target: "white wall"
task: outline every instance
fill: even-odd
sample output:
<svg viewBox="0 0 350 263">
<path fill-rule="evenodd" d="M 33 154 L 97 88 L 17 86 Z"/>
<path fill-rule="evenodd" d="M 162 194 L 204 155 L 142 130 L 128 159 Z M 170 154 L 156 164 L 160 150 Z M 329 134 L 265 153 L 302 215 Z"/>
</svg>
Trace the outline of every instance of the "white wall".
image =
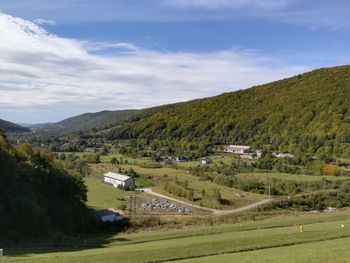
<svg viewBox="0 0 350 263">
<path fill-rule="evenodd" d="M 124 185 L 122 181 L 119 181 L 108 177 L 104 177 L 104 182 L 112 185 L 115 187 L 118 187 L 119 185 L 123 187 L 124 187 Z"/>
</svg>

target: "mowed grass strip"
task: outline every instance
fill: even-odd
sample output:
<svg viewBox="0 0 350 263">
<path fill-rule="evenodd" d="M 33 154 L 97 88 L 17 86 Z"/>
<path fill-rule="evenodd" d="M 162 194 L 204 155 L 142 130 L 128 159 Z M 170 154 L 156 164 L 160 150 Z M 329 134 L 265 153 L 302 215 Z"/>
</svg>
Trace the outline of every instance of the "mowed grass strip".
<svg viewBox="0 0 350 263">
<path fill-rule="evenodd" d="M 350 219 L 344 219 L 345 214 L 341 214 L 337 221 L 325 222 L 304 225 L 304 233 L 299 233 L 299 225 L 280 227 L 274 227 L 273 223 L 280 224 L 282 220 L 267 222 L 261 222 L 260 226 L 258 222 L 252 222 L 250 227 L 256 229 L 239 229 L 240 224 L 222 226 L 211 228 L 211 227 L 192 229 L 188 232 L 186 230 L 178 231 L 180 236 L 176 237 L 176 231 L 170 231 L 124 235 L 120 235 L 115 237 L 110 240 L 110 244 L 102 248 L 88 249 L 83 249 L 75 252 L 32 254 L 28 253 L 25 257 L 4 257 L 2 262 L 86 262 L 123 262 L 127 263 L 140 262 L 157 262 L 180 259 L 187 259 L 229 253 L 236 253 L 244 251 L 252 251 L 260 249 L 292 245 L 330 239 L 335 239 L 350 236 Z M 331 217 L 314 217 L 314 221 L 326 219 L 331 220 Z M 292 218 L 289 223 L 300 223 L 303 221 Z M 258 229 L 257 227 L 263 227 L 268 225 L 272 228 Z M 341 228 L 342 223 L 347 227 Z M 187 235 L 193 231 L 191 236 Z M 186 236 L 181 236 L 181 234 L 186 234 Z M 16 254 L 15 250 L 12 254 Z"/>
<path fill-rule="evenodd" d="M 350 244 L 350 238 L 340 238 L 335 240 L 329 240 L 283 247 L 265 249 L 254 251 L 234 253 L 211 256 L 175 261 L 177 263 L 218 263 L 216 262 L 225 263 L 230 263 L 234 262 L 245 263 L 251 263 L 255 262 L 264 263 L 276 262 L 291 263 L 297 262 L 300 263 L 328 263 L 332 262 L 337 263 L 345 263 L 350 262 L 350 252 L 349 248 Z"/>
</svg>

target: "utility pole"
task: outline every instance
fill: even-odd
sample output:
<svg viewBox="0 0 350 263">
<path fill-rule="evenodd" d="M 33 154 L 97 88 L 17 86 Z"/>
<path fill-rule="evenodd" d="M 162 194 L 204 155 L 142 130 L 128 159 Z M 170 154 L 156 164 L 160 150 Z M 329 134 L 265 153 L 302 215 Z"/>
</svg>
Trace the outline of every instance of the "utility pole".
<svg viewBox="0 0 350 263">
<path fill-rule="evenodd" d="M 133 210 L 135 216 L 136 211 L 136 194 L 134 197 L 134 210 L 133 208 L 134 212 Z"/>
<path fill-rule="evenodd" d="M 132 200 L 133 196 L 129 196 L 130 200 L 129 201 L 129 218 L 131 218 L 132 203 Z"/>
<path fill-rule="evenodd" d="M 193 220 L 193 212 L 194 214 L 193 209 L 194 195 L 192 195 L 192 208 L 191 212 L 192 218 Z"/>
</svg>

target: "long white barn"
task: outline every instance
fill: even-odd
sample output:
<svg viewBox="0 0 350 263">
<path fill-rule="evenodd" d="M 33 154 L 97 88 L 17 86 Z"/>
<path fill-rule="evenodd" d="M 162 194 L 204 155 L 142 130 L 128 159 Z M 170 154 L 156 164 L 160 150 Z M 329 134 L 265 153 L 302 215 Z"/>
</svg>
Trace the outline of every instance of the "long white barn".
<svg viewBox="0 0 350 263">
<path fill-rule="evenodd" d="M 134 184 L 134 182 L 132 178 L 128 176 L 117 173 L 111 172 L 107 172 L 109 173 L 104 174 L 104 182 L 113 186 L 114 187 L 118 187 L 128 188 L 133 186 Z"/>
<path fill-rule="evenodd" d="M 239 154 L 243 154 L 250 153 L 252 151 L 250 146 L 236 145 L 229 145 L 224 147 L 224 152 L 234 153 Z"/>
</svg>

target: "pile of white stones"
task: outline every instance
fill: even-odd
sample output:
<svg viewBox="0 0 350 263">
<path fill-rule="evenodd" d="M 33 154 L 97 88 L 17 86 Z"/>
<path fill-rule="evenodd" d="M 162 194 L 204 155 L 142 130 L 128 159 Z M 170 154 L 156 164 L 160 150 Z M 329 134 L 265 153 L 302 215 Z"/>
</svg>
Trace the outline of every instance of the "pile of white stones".
<svg viewBox="0 0 350 263">
<path fill-rule="evenodd" d="M 174 203 L 170 202 L 166 200 L 160 199 L 153 199 L 136 206 L 136 208 L 143 210 L 151 211 L 154 210 L 163 210 L 176 212 L 185 214 L 189 214 L 193 211 L 191 209 L 186 207 L 180 206 Z"/>
</svg>

